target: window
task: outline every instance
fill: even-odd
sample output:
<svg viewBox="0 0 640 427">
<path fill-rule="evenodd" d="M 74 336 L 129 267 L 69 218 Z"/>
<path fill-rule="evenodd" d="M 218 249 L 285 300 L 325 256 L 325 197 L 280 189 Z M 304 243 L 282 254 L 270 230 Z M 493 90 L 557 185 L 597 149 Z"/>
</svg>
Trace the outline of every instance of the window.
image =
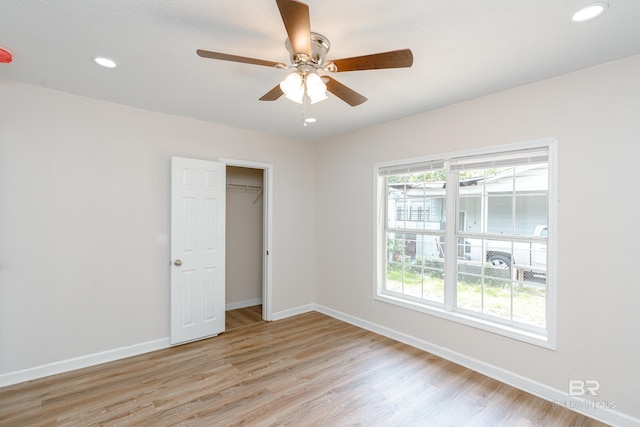
<svg viewBox="0 0 640 427">
<path fill-rule="evenodd" d="M 544 141 L 465 153 L 452 153 L 434 158 L 418 159 L 375 165 L 379 198 L 377 206 L 377 275 L 376 294 L 379 299 L 548 347 L 555 347 L 555 288 L 554 267 L 549 261 L 555 258 L 553 241 L 555 226 L 555 141 Z"/>
</svg>

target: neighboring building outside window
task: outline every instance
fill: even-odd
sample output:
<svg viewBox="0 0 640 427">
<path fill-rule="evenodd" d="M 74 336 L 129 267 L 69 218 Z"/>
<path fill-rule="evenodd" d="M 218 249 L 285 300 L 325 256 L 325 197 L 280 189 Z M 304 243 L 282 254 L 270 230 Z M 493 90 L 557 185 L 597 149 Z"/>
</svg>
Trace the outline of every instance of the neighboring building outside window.
<svg viewBox="0 0 640 427">
<path fill-rule="evenodd" d="M 555 264 L 548 261 L 555 260 L 556 206 L 556 140 L 535 142 L 380 164 L 375 166 L 378 194 L 377 207 L 376 298 L 550 348 L 555 348 Z"/>
</svg>

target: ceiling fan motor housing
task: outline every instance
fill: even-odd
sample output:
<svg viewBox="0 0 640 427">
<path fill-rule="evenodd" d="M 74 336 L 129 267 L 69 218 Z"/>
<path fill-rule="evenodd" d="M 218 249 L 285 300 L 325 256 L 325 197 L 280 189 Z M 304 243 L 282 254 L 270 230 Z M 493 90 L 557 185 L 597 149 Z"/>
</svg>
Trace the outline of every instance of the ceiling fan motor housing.
<svg viewBox="0 0 640 427">
<path fill-rule="evenodd" d="M 291 63 L 295 65 L 300 65 L 300 63 L 310 63 L 318 67 L 322 67 L 325 62 L 325 58 L 330 48 L 330 41 L 324 36 L 317 33 L 311 32 L 311 44 L 312 54 L 311 58 L 300 57 L 295 51 L 294 53 L 289 37 L 285 41 L 285 46 L 289 53 Z"/>
</svg>

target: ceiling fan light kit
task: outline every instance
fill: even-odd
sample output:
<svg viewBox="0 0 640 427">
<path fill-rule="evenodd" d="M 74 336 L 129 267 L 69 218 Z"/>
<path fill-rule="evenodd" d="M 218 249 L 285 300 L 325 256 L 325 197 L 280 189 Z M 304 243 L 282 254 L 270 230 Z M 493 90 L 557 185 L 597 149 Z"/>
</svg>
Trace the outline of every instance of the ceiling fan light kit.
<svg viewBox="0 0 640 427">
<path fill-rule="evenodd" d="M 279 85 L 286 98 L 297 103 L 302 104 L 306 95 L 308 97 L 310 104 L 314 104 L 328 98 L 326 94 L 327 87 L 318 74 L 314 72 L 296 71 L 285 78 Z"/>
<path fill-rule="evenodd" d="M 260 98 L 261 101 L 275 101 L 283 95 L 294 102 L 303 104 L 303 123 L 306 127 L 306 102 L 312 104 L 327 99 L 327 91 L 353 107 L 364 103 L 367 98 L 325 74 L 321 76 L 318 72 L 337 72 L 412 67 L 413 57 L 411 50 L 405 49 L 330 61 L 326 62 L 326 56 L 330 48 L 330 42 L 326 37 L 310 30 L 309 6 L 304 3 L 294 0 L 276 0 L 288 37 L 285 41 L 285 46 L 289 53 L 291 65 L 276 62 L 244 57 L 198 49 L 197 54 L 204 58 L 230 61 L 293 70 L 284 80 Z"/>
</svg>

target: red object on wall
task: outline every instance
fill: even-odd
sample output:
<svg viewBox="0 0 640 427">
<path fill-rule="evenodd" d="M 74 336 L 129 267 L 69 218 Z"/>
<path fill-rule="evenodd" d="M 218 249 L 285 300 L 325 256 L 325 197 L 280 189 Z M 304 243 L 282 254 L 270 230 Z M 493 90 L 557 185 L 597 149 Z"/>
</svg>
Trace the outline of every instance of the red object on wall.
<svg viewBox="0 0 640 427">
<path fill-rule="evenodd" d="M 8 63 L 12 62 L 12 54 L 7 50 L 0 47 L 0 63 Z"/>
</svg>

